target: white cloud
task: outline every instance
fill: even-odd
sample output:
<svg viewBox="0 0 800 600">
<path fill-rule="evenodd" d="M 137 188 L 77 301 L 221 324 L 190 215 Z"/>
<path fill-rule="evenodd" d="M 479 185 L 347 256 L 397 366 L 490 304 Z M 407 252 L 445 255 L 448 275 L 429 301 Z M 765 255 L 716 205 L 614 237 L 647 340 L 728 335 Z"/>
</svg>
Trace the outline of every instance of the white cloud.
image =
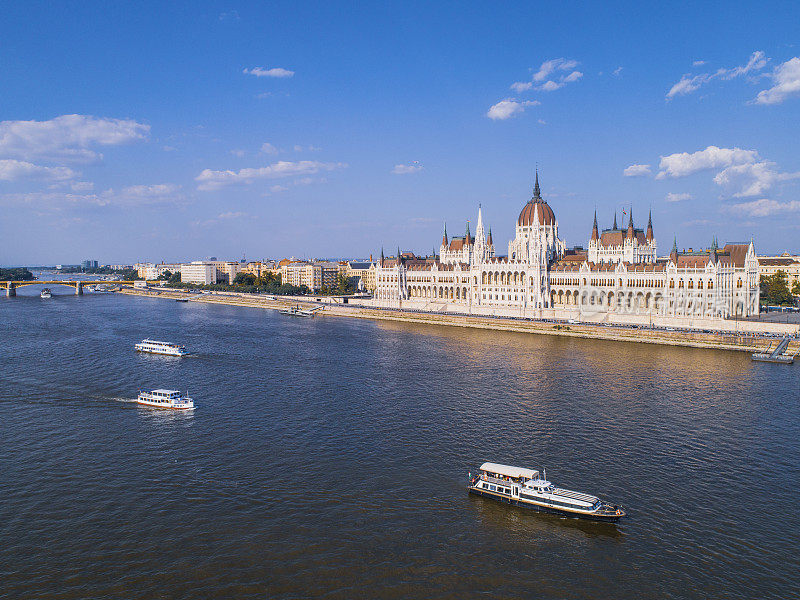
<svg viewBox="0 0 800 600">
<path fill-rule="evenodd" d="M 46 179 L 58 181 L 63 181 L 71 179 L 78 175 L 76 172 L 66 167 L 49 167 L 37 165 L 29 162 L 10 159 L 2 159 L 0 162 L 0 181 L 16 181 L 22 179 Z"/>
<path fill-rule="evenodd" d="M 526 107 L 538 105 L 541 103 L 537 101 L 518 101 L 514 99 L 505 99 L 492 106 L 487 112 L 487 116 L 494 120 L 505 120 L 523 112 Z"/>
<path fill-rule="evenodd" d="M 391 172 L 394 174 L 410 174 L 418 172 L 423 170 L 423 166 L 416 161 L 414 163 L 408 164 L 398 164 L 394 166 Z"/>
<path fill-rule="evenodd" d="M 241 211 L 231 211 L 227 212 L 221 213 L 215 217 L 204 220 L 197 220 L 190 223 L 192 226 L 199 227 L 208 227 L 220 224 L 221 222 L 239 219 L 248 218 L 252 219 L 257 217 Z"/>
<path fill-rule="evenodd" d="M 760 70 L 764 68 L 768 61 L 764 52 L 762 51 L 756 51 L 750 57 L 746 65 L 742 66 L 738 66 L 727 70 L 722 69 L 717 72 L 722 78 L 727 80 L 744 75 L 756 70 Z"/>
<path fill-rule="evenodd" d="M 714 177 L 714 181 L 717 185 L 742 190 L 733 194 L 734 197 L 748 197 L 761 195 L 770 189 L 777 183 L 800 178 L 800 172 L 794 173 L 780 173 L 774 169 L 775 163 L 767 161 L 736 165 L 725 168 Z"/>
<path fill-rule="evenodd" d="M 270 155 L 278 154 L 278 149 L 273 145 L 270 143 L 266 142 L 262 144 L 261 148 L 261 152 L 267 154 L 272 154 Z"/>
<path fill-rule="evenodd" d="M 684 177 L 700 171 L 716 168 L 722 168 L 738 164 L 752 163 L 758 161 L 758 153 L 754 150 L 743 150 L 739 148 L 721 148 L 709 145 L 706 149 L 692 153 L 676 153 L 661 157 L 659 167 L 661 171 L 657 174 L 657 179 L 663 179 L 667 177 Z"/>
<path fill-rule="evenodd" d="M 713 73 L 703 73 L 693 76 L 690 74 L 684 74 L 678 82 L 671 87 L 666 96 L 668 100 L 677 95 L 687 95 L 695 91 L 707 83 L 718 78 L 725 80 L 730 80 L 763 69 L 769 60 L 763 51 L 755 51 L 750 57 L 745 65 L 737 66 L 729 69 L 721 68 Z M 692 66 L 698 66 L 705 63 L 702 61 L 695 61 Z"/>
<path fill-rule="evenodd" d="M 113 119 L 74 114 L 60 116 L 47 121 L 0 121 L 0 156 L 21 158 L 27 160 L 42 158 L 54 160 L 93 160 L 102 157 L 90 148 L 94 146 L 106 146 L 117 145 L 144 139 L 149 135 L 150 126 L 128 119 Z"/>
<path fill-rule="evenodd" d="M 94 183 L 86 181 L 77 181 L 70 184 L 71 190 L 75 192 L 85 192 L 90 191 L 94 189 Z"/>
<path fill-rule="evenodd" d="M 622 174 L 627 177 L 632 177 L 649 176 L 651 173 L 651 166 L 648 164 L 632 164 L 625 168 Z"/>
<path fill-rule="evenodd" d="M 770 76 L 774 83 L 773 87 L 759 92 L 754 102 L 760 104 L 779 104 L 789 97 L 795 95 L 800 95 L 800 57 L 795 57 L 777 66 Z"/>
<path fill-rule="evenodd" d="M 692 195 L 688 193 L 673 193 L 669 192 L 665 199 L 668 202 L 675 202 L 692 199 Z"/>
<path fill-rule="evenodd" d="M 175 147 L 167 145 L 166 145 L 162 147 L 163 151 L 168 152 L 176 151 L 178 149 Z"/>
<path fill-rule="evenodd" d="M 697 66 L 701 66 L 706 64 L 706 61 L 702 60 L 696 60 L 694 61 L 693 61 L 692 65 L 696 67 Z"/>
<path fill-rule="evenodd" d="M 687 74 L 682 76 L 681 80 L 671 87 L 667 94 L 668 100 L 676 95 L 686 95 L 695 91 L 708 81 L 710 77 L 706 74 L 702 74 L 695 76 L 691 76 Z"/>
<path fill-rule="evenodd" d="M 546 121 L 545 120 L 540 118 L 537 122 L 542 125 L 546 125 Z"/>
<path fill-rule="evenodd" d="M 542 63 L 539 69 L 532 77 L 533 80 L 539 82 L 543 81 L 549 77 L 553 73 L 559 70 L 564 71 L 570 70 L 577 66 L 578 62 L 574 60 L 569 60 L 562 58 L 557 58 L 546 61 Z"/>
<path fill-rule="evenodd" d="M 242 157 L 246 154 L 245 150 L 241 149 L 233 149 L 229 151 L 230 154 L 238 157 Z"/>
<path fill-rule="evenodd" d="M 296 73 L 293 71 L 278 67 L 271 68 L 261 67 L 255 67 L 250 69 L 244 68 L 242 73 L 253 75 L 257 77 L 284 78 L 291 78 Z"/>
<path fill-rule="evenodd" d="M 785 213 L 789 213 L 800 212 L 800 201 L 794 200 L 786 202 L 780 202 L 775 200 L 763 198 L 762 199 L 736 204 L 731 206 L 731 211 L 753 217 L 762 217 Z"/>
<path fill-rule="evenodd" d="M 516 92 L 521 93 L 533 89 L 540 91 L 554 91 L 561 88 L 567 83 L 578 81 L 583 76 L 582 72 L 573 69 L 578 65 L 578 61 L 559 58 L 543 62 L 539 69 L 532 76 L 531 81 L 525 82 L 515 82 L 509 87 Z M 551 75 L 556 75 L 551 79 L 549 79 Z M 567 74 L 563 74 L 569 71 L 571 71 Z"/>
<path fill-rule="evenodd" d="M 290 188 L 289 187 L 283 185 L 277 184 L 270 187 L 269 191 L 273 193 L 278 193 L 286 191 Z"/>
<path fill-rule="evenodd" d="M 241 212 L 226 212 L 220 214 L 217 218 L 221 220 L 226 220 L 247 217 L 247 213 Z"/>
<path fill-rule="evenodd" d="M 61 192 L 35 192 L 16 194 L 6 194 L 0 198 L 3 203 L 19 203 L 54 210 L 60 210 L 80 206 L 119 206 L 123 207 L 142 206 L 183 201 L 183 196 L 180 192 L 180 186 L 172 184 L 158 184 L 154 185 L 137 185 L 126 187 L 119 191 L 110 188 L 100 193 L 90 194 L 77 194 Z M 80 191 L 87 191 L 93 186 L 88 182 L 79 182 L 88 184 L 88 188 Z"/>
<path fill-rule="evenodd" d="M 615 77 L 619 77 L 621 74 L 623 70 L 623 67 L 621 66 L 617 67 L 612 73 Z"/>
<path fill-rule="evenodd" d="M 194 179 L 199 182 L 198 190 L 208 191 L 218 189 L 228 185 L 245 184 L 250 184 L 257 180 L 264 179 L 274 179 L 286 177 L 313 174 L 323 171 L 331 171 L 347 167 L 345 163 L 326 163 L 315 161 L 280 161 L 265 167 L 257 168 L 245 168 L 238 171 L 228 170 L 217 170 L 205 169 Z"/>
</svg>

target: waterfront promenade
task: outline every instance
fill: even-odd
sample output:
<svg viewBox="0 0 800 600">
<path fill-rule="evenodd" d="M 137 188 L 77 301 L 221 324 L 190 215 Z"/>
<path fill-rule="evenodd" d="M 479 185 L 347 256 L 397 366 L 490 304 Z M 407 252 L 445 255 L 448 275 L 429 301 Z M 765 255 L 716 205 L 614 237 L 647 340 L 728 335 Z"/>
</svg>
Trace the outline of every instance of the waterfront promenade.
<svg viewBox="0 0 800 600">
<path fill-rule="evenodd" d="M 184 299 L 197 302 L 277 310 L 296 305 L 308 308 L 323 305 L 326 310 L 316 313 L 321 315 L 470 328 L 567 337 L 654 344 L 747 352 L 762 352 L 776 339 L 762 335 L 755 331 L 746 333 L 720 332 L 710 333 L 587 324 L 543 321 L 497 317 L 454 314 L 439 314 L 409 310 L 380 308 L 357 304 L 320 303 L 306 298 L 274 297 L 229 292 L 190 295 L 182 291 L 168 290 L 150 290 L 124 289 L 118 293 L 169 300 Z M 774 323 L 768 328 L 773 333 L 794 335 L 797 331 L 797 325 Z M 789 346 L 786 353 L 797 354 L 800 350 L 800 340 L 794 339 Z M 731 327 L 745 327 L 749 322 L 731 323 Z"/>
</svg>

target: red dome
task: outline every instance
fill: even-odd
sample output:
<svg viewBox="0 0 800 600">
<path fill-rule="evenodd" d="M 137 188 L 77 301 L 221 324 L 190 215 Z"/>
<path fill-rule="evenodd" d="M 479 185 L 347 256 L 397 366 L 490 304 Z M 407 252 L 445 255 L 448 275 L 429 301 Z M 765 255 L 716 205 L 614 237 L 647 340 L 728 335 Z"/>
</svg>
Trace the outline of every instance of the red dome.
<svg viewBox="0 0 800 600">
<path fill-rule="evenodd" d="M 555 225 L 555 216 L 552 210 L 546 202 L 540 199 L 536 200 L 532 199 L 525 205 L 519 215 L 518 222 L 518 226 L 530 226 L 533 224 L 534 212 L 536 212 L 538 217 L 538 223 L 541 225 L 547 225 L 551 226 Z"/>
</svg>

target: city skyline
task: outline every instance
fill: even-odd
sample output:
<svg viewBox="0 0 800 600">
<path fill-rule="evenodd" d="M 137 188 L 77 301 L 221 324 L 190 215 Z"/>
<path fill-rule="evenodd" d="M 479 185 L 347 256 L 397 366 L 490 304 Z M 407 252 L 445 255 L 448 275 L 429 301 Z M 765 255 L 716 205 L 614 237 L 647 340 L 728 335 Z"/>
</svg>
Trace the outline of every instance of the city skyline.
<svg viewBox="0 0 800 600">
<path fill-rule="evenodd" d="M 89 257 L 112 263 L 221 257 L 363 257 L 400 248 L 426 253 L 440 240 L 443 221 L 458 235 L 480 205 L 496 239 L 513 238 L 510 224 L 530 194 L 537 164 L 544 198 L 554 207 L 567 245 L 586 245 L 595 209 L 602 229 L 631 207 L 638 227 L 652 209 L 660 255 L 666 255 L 676 233 L 679 247 L 708 247 L 714 235 L 754 242 L 759 255 L 797 250 L 800 174 L 793 123 L 800 119 L 800 57 L 794 28 L 800 9 L 789 5 L 729 5 L 725 16 L 706 6 L 687 14 L 630 5 L 588 12 L 575 5 L 497 9 L 476 6 L 407 4 L 340 12 L 333 6 L 278 3 L 268 8 L 207 3 L 165 8 L 154 4 L 110 8 L 88 4 L 73 7 L 28 4 L 9 7 L 0 28 L 5 41 L 0 83 L 5 91 L 0 118 L 1 265 L 75 263 Z M 617 28 L 623 12 L 627 28 Z"/>
</svg>

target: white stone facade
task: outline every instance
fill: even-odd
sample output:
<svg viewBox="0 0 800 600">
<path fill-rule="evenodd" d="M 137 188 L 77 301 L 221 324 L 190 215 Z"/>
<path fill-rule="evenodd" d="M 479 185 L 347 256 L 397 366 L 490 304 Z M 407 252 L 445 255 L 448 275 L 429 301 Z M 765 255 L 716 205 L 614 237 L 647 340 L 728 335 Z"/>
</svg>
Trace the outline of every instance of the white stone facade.
<svg viewBox="0 0 800 600">
<path fill-rule="evenodd" d="M 537 175 L 533 197 L 522 209 L 515 228 L 515 238 L 508 243 L 508 256 L 499 257 L 495 255 L 490 233 L 485 235 L 481 208 L 474 239 L 470 234 L 448 240 L 445 230 L 438 259 L 382 258 L 376 269 L 375 304 L 388 307 L 404 307 L 435 312 L 508 313 L 535 318 L 575 314 L 620 314 L 717 319 L 758 314 L 759 268 L 753 244 L 729 244 L 720 250 L 715 243 L 705 252 L 678 253 L 675 247 L 668 258 L 656 259 L 656 243 L 650 220 L 646 231 L 634 227 L 632 214 L 627 229 L 613 227 L 600 233 L 595 222 L 588 249 L 567 250 L 558 233 L 558 223 L 551 208 L 541 197 Z"/>
</svg>

